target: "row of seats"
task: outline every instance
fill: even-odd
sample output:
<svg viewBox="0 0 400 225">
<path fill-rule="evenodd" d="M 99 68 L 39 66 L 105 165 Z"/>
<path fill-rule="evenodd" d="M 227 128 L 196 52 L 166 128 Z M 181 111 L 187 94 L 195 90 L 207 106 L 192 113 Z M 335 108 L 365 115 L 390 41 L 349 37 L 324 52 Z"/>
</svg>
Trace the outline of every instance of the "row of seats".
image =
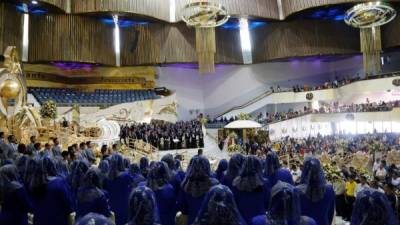
<svg viewBox="0 0 400 225">
<path fill-rule="evenodd" d="M 51 100 L 55 101 L 58 106 L 70 106 L 74 104 L 78 104 L 82 106 L 103 106 L 105 107 L 129 102 L 140 101 L 160 98 L 153 90 L 115 90 L 97 89 L 92 92 L 86 92 L 75 89 L 65 88 L 34 88 L 29 88 L 27 93 L 31 93 L 38 101 L 41 104 L 46 101 Z"/>
</svg>

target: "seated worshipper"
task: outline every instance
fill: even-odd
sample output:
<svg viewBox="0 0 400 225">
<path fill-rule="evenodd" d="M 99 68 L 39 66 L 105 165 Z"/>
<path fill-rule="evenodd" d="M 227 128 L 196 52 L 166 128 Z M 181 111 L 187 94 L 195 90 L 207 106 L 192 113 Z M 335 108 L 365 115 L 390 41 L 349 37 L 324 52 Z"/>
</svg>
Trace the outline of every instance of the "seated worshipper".
<svg viewBox="0 0 400 225">
<path fill-rule="evenodd" d="M 351 225 L 397 225 L 399 224 L 394 212 L 390 205 L 389 201 L 383 193 L 367 188 L 358 194 L 355 204 L 351 220 Z"/>
<path fill-rule="evenodd" d="M 139 184 L 140 183 L 146 181 L 146 180 L 142 175 L 139 167 L 136 163 L 132 163 L 129 167 L 129 173 L 133 180 L 133 184 L 132 185 L 134 188 L 138 186 Z"/>
<path fill-rule="evenodd" d="M 147 178 L 147 174 L 149 169 L 149 161 L 146 157 L 142 157 L 140 160 L 139 165 L 141 172 L 143 176 L 143 177 Z"/>
<path fill-rule="evenodd" d="M 90 168 L 86 173 L 83 178 L 82 184 L 80 186 L 77 193 L 77 204 L 76 217 L 79 218 L 89 213 L 97 213 L 110 218 L 111 214 L 108 198 L 105 193 L 102 189 L 101 180 L 101 173 L 99 169 L 95 168 Z"/>
<path fill-rule="evenodd" d="M 177 196 L 176 192 L 174 188 L 170 183 L 171 178 L 170 177 L 170 171 L 166 163 L 162 162 L 156 162 L 150 169 L 147 180 L 147 187 L 151 188 L 154 192 L 160 219 L 161 225 L 175 225 L 175 219 L 177 211 Z"/>
<path fill-rule="evenodd" d="M 224 174 L 228 167 L 228 161 L 225 159 L 221 159 L 219 162 L 218 166 L 215 172 L 215 177 L 220 183 L 223 180 Z"/>
<path fill-rule="evenodd" d="M 304 164 L 304 168 L 302 174 L 300 185 L 298 187 L 300 191 L 300 201 L 301 205 L 302 215 L 308 216 L 314 219 L 318 225 L 328 225 L 332 224 L 335 208 L 335 194 L 332 185 L 326 183 L 325 176 L 320 164 L 319 160 L 313 157 L 305 158 Z"/>
<path fill-rule="evenodd" d="M 299 190 L 295 187 L 289 184 L 284 182 L 278 181 L 278 183 L 272 188 L 271 192 L 271 196 L 269 210 L 266 215 L 258 216 L 252 219 L 251 225 L 317 225 L 315 221 L 311 218 L 303 216 L 301 216 L 300 201 L 300 195 Z"/>
<path fill-rule="evenodd" d="M 268 180 L 269 181 L 271 186 L 274 186 L 279 180 L 293 185 L 294 184 L 292 176 L 289 170 L 281 168 L 278 155 L 274 152 L 269 152 L 266 157 L 266 159 L 264 171 L 264 175 Z"/>
<path fill-rule="evenodd" d="M 263 177 L 262 170 L 262 165 L 260 160 L 255 156 L 249 155 L 251 156 L 247 156 L 243 163 L 242 167 L 238 175 L 233 182 L 232 192 L 234 193 L 235 198 L 239 211 L 247 223 L 250 224 L 253 217 L 264 215 L 268 208 L 271 188 L 268 181 Z"/>
<path fill-rule="evenodd" d="M 113 154 L 110 159 L 110 170 L 108 178 L 105 182 L 104 188 L 108 193 L 110 202 L 111 210 L 115 213 L 115 217 L 116 225 L 123 225 L 128 222 L 129 207 L 128 206 L 129 200 L 128 202 L 130 191 L 131 193 L 133 179 L 130 175 L 125 169 L 123 163 L 123 157 L 119 154 Z"/>
<path fill-rule="evenodd" d="M 160 225 L 158 217 L 158 213 L 154 193 L 150 188 L 143 186 L 139 186 L 133 190 L 129 198 L 129 222 L 125 225 Z"/>
<path fill-rule="evenodd" d="M 221 182 L 223 185 L 228 186 L 232 191 L 232 184 L 233 180 L 237 177 L 240 171 L 242 165 L 245 159 L 245 157 L 241 154 L 234 154 L 230 159 L 228 164 L 228 168 L 226 173 L 223 178 Z"/>
<path fill-rule="evenodd" d="M 31 212 L 32 206 L 27 193 L 25 189 L 23 184 L 19 180 L 19 175 L 17 169 L 14 165 L 6 165 L 0 168 L 0 203 L 1 207 L 0 216 L 0 224 L 5 225 L 28 225 L 28 212 Z"/>
<path fill-rule="evenodd" d="M 75 224 L 76 225 L 115 225 L 113 221 L 110 220 L 112 219 L 107 218 L 102 215 L 94 213 L 90 213 L 85 216 L 79 219 Z"/>
<path fill-rule="evenodd" d="M 34 171 L 30 183 L 30 194 L 32 198 L 34 219 L 33 217 L 33 225 L 68 225 L 68 220 L 70 215 L 73 211 L 73 205 L 71 193 L 65 180 L 59 177 L 49 176 L 43 164 L 42 160 L 37 159 L 35 165 Z"/>
<path fill-rule="evenodd" d="M 188 167 L 186 176 L 183 181 L 181 185 L 181 190 L 179 194 L 178 201 L 178 208 L 184 216 L 188 216 L 187 224 L 191 225 L 196 217 L 207 192 L 208 192 L 211 187 L 217 185 L 218 181 L 211 177 L 211 171 L 210 164 L 207 158 L 197 155 L 191 159 Z"/>
<path fill-rule="evenodd" d="M 246 224 L 240 214 L 235 202 L 233 194 L 230 189 L 226 186 L 222 185 L 216 185 L 210 189 L 206 196 L 204 200 L 201 208 L 197 216 L 193 225 L 246 225 Z"/>
</svg>

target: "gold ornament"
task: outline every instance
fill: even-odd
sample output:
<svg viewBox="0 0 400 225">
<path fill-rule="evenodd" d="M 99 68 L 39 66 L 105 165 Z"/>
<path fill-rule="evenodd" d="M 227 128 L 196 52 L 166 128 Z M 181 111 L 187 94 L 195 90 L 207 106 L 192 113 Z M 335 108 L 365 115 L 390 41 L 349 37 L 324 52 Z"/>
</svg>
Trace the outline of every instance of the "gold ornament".
<svg viewBox="0 0 400 225">
<path fill-rule="evenodd" d="M 16 99 L 18 96 L 21 90 L 21 86 L 20 85 L 17 81 L 9 79 L 6 79 L 0 86 L 0 94 L 2 98 L 9 99 Z"/>
</svg>

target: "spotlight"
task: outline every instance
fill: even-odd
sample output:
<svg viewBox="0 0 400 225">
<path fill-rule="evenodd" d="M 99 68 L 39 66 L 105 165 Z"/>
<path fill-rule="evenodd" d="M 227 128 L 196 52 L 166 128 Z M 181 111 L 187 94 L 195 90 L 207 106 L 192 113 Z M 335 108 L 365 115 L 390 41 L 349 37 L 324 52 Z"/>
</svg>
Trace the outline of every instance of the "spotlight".
<svg viewBox="0 0 400 225">
<path fill-rule="evenodd" d="M 38 3 L 38 1 L 34 0 L 30 2 L 34 5 L 37 5 Z"/>
</svg>

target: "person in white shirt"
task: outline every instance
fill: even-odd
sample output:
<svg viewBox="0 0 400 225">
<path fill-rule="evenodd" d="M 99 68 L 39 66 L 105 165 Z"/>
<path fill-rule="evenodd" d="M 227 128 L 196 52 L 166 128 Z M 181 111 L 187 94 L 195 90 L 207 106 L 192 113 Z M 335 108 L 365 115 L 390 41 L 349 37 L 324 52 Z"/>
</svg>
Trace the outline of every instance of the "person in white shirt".
<svg viewBox="0 0 400 225">
<path fill-rule="evenodd" d="M 383 180 L 384 180 L 387 174 L 387 172 L 383 164 L 381 163 L 378 169 L 376 170 L 375 175 L 378 179 Z"/>
<path fill-rule="evenodd" d="M 355 193 L 355 196 L 359 195 L 357 194 L 359 193 L 367 188 L 369 188 L 369 186 L 367 182 L 367 180 L 365 176 L 361 176 L 360 179 L 360 183 L 358 184 L 357 185 Z"/>
<path fill-rule="evenodd" d="M 300 182 L 301 175 L 302 173 L 300 169 L 294 164 L 291 165 L 291 169 L 290 171 L 292 175 L 294 183 L 296 184 Z"/>
<path fill-rule="evenodd" d="M 380 159 L 378 158 L 377 158 L 373 165 L 373 172 L 375 173 L 378 169 L 381 163 Z"/>
</svg>

